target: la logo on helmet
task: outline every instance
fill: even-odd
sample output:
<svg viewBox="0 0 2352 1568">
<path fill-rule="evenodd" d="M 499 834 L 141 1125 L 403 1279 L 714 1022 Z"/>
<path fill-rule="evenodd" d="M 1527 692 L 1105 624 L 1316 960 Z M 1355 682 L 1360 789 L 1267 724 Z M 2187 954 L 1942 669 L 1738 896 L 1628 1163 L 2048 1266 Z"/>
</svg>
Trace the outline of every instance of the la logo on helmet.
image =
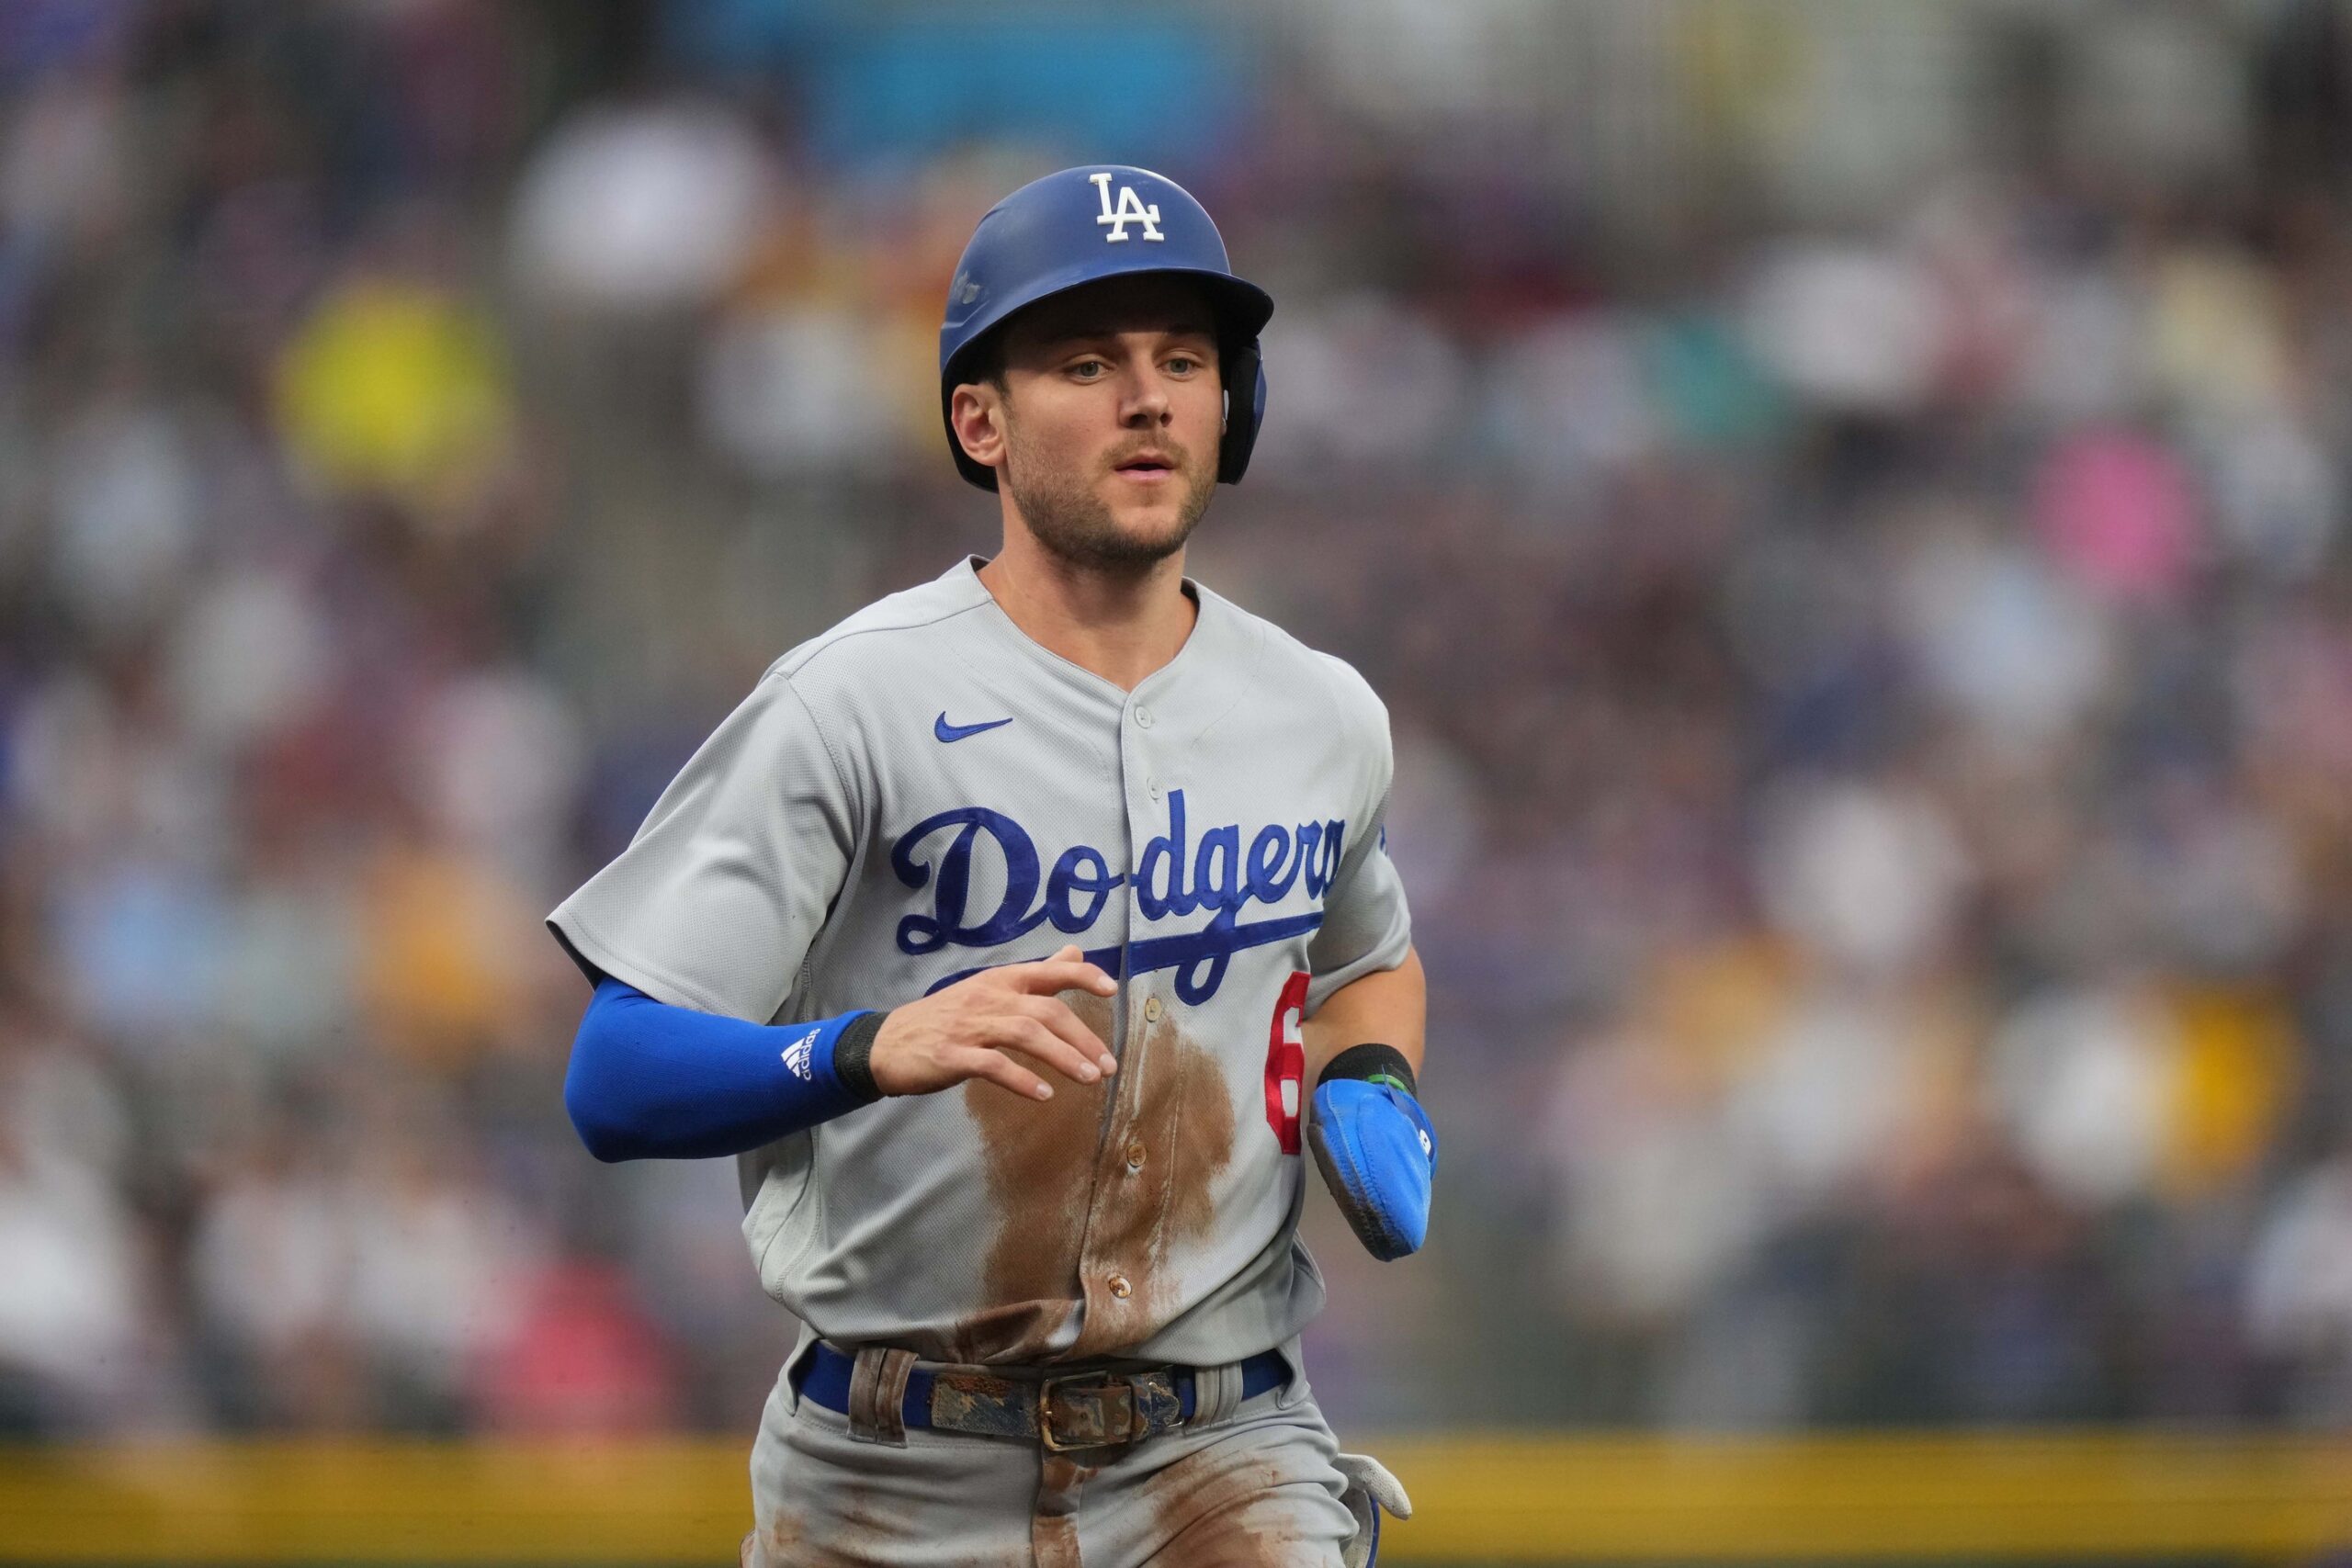
<svg viewBox="0 0 2352 1568">
<path fill-rule="evenodd" d="M 1110 187 L 1113 175 L 1107 171 L 1090 175 L 1090 181 L 1097 186 L 1102 211 L 1095 221 L 1112 230 L 1105 237 L 1106 243 L 1125 242 L 1130 238 L 1125 229 L 1129 222 L 1141 223 L 1143 238 L 1156 242 L 1164 241 L 1165 237 L 1157 226 L 1159 214 L 1159 205 L 1145 205 L 1131 186 L 1123 185 L 1119 187 L 1117 204 L 1114 209 Z"/>
</svg>

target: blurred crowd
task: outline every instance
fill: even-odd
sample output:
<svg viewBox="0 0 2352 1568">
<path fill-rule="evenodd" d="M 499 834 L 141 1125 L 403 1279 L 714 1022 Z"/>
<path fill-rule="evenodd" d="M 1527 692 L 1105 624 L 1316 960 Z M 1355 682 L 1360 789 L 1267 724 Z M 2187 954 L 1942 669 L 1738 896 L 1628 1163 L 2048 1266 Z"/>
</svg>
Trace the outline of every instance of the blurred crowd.
<svg viewBox="0 0 2352 1568">
<path fill-rule="evenodd" d="M 1445 1147 L 1430 1249 L 1400 1267 L 1367 1261 L 1317 1200 L 1312 1239 L 1335 1287 L 1310 1362 L 1334 1416 L 1390 1424 L 1623 1423 L 1705 1427 L 2067 1421 L 2352 1421 L 2352 28 L 2336 6 L 1876 7 L 1866 3 L 1176 6 L 1128 24 L 1038 0 L 987 48 L 948 49 L 923 6 L 684 0 L 604 6 L 21 0 L 0 9 L 0 1435 L 289 1429 L 605 1431 L 750 1424 L 791 1335 L 744 1257 L 728 1162 L 596 1166 L 563 1120 L 560 1080 L 585 989 L 538 921 L 628 837 L 679 761 L 778 653 L 870 599 L 990 547 L 997 514 L 945 461 L 932 368 L 944 278 L 979 212 L 1037 172 L 1105 155 L 1165 168 L 1207 201 L 1244 272 L 1274 292 L 1269 423 L 1248 484 L 1221 493 L 1193 547 L 1194 575 L 1359 666 L 1389 703 L 1399 761 L 1389 829 L 1434 991 L 1427 1091 Z M 1554 57 L 1678 109 L 1587 115 L 1581 141 L 1524 73 Z M 1907 107 L 1946 133 L 1888 141 Z"/>
</svg>

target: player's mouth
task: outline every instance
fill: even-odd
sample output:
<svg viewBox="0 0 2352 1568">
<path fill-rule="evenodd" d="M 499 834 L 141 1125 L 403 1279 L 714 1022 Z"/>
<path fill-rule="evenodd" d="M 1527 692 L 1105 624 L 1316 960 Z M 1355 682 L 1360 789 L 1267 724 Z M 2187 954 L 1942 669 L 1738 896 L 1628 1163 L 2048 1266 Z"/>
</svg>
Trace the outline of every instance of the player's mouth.
<svg viewBox="0 0 2352 1568">
<path fill-rule="evenodd" d="M 1171 479 L 1177 471 L 1175 461 L 1166 455 L 1157 451 L 1148 451 L 1129 457 L 1116 465 L 1114 471 L 1130 479 L 1146 484 L 1158 484 Z"/>
</svg>

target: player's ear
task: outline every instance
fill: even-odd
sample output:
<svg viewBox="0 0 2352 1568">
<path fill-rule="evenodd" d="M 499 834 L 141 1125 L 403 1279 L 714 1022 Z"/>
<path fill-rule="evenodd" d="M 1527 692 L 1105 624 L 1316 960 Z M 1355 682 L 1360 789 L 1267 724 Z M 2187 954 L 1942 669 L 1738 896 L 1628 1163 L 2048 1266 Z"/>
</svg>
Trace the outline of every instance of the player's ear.
<svg viewBox="0 0 2352 1568">
<path fill-rule="evenodd" d="M 950 425 L 966 455 L 982 467 L 995 467 L 1001 458 L 1004 444 L 1002 395 L 991 383 L 978 382 L 960 384 L 952 392 L 949 414 Z"/>
</svg>

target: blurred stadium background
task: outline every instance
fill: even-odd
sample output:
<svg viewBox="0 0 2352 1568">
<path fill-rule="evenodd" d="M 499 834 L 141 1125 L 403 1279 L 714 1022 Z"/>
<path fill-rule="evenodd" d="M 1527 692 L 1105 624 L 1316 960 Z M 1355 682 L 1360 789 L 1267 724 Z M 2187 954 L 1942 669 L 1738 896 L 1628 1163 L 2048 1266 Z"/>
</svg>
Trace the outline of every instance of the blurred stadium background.
<svg viewBox="0 0 2352 1568">
<path fill-rule="evenodd" d="M 1396 1561 L 2081 1557 L 2319 1562 L 2352 1549 L 2352 7 L 2308 1 L 1195 0 L 1145 7 L 782 0 L 510 4 L 6 0 L 0 6 L 0 1562 L 727 1562 L 748 1509 L 743 1455 L 790 1331 L 746 1266 L 727 1163 L 597 1167 L 564 1122 L 559 1080 L 584 992 L 537 918 L 626 839 L 669 773 L 779 650 L 994 537 L 994 508 L 953 479 L 931 390 L 937 313 L 956 249 L 997 194 L 1070 161 L 1148 164 L 1204 197 L 1245 273 L 1273 290 L 1271 419 L 1248 485 L 1222 494 L 1195 545 L 1195 574 L 1359 665 L 1390 703 L 1400 762 L 1392 829 L 1434 990 L 1429 1100 L 1449 1140 L 1431 1247 L 1408 1266 L 1371 1265 L 1316 1201 L 1333 1304 L 1309 1342 L 1318 1395 L 1351 1440 L 1379 1432 L 1430 1517 L 1393 1540 Z"/>
</svg>

